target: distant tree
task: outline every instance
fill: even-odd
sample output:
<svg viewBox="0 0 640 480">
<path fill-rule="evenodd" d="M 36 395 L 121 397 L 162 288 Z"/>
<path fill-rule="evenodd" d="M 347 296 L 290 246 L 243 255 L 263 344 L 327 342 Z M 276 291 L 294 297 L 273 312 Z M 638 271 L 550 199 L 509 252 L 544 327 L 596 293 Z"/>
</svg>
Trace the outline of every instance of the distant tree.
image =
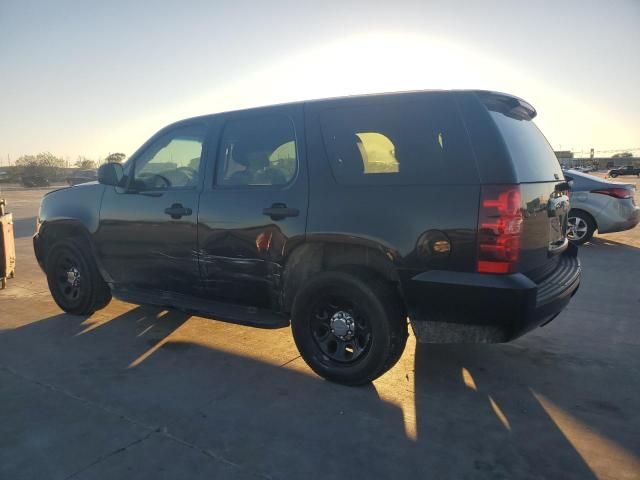
<svg viewBox="0 0 640 480">
<path fill-rule="evenodd" d="M 36 155 L 26 155 L 22 156 L 16 160 L 16 167 L 19 169 L 20 175 L 27 176 L 40 176 L 49 179 L 53 179 L 60 175 L 60 171 L 65 165 L 65 161 L 61 158 L 57 157 L 49 152 L 42 152 Z"/>
<path fill-rule="evenodd" d="M 105 163 L 121 163 L 126 159 L 126 155 L 123 153 L 111 153 L 113 154 L 109 154 L 105 159 Z"/>
<path fill-rule="evenodd" d="M 49 167 L 60 168 L 64 167 L 65 163 L 63 159 L 55 156 L 49 152 L 43 152 L 36 155 L 26 155 L 22 156 L 16 160 L 16 166 L 27 167 Z"/>
<path fill-rule="evenodd" d="M 612 158 L 628 158 L 633 157 L 633 154 L 630 152 L 621 152 L 623 153 L 618 153 L 613 155 Z"/>
<path fill-rule="evenodd" d="M 24 168 L 29 167 L 36 166 L 37 164 L 36 156 L 34 155 L 23 155 L 16 160 L 15 162 L 15 166 Z"/>
<path fill-rule="evenodd" d="M 97 168 L 97 165 L 95 161 L 88 159 L 85 157 L 80 156 L 75 163 L 75 166 L 81 169 L 86 170 L 93 169 Z"/>
</svg>

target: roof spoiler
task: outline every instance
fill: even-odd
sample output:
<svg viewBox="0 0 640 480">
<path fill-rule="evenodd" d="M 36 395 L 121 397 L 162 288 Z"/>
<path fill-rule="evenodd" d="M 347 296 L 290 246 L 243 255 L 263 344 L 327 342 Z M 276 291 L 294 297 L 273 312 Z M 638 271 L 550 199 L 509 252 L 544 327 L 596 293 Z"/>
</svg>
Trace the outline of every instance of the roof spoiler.
<svg viewBox="0 0 640 480">
<path fill-rule="evenodd" d="M 478 97 L 489 110 L 497 111 L 512 117 L 519 119 L 526 119 L 531 120 L 538 114 L 533 106 L 521 98 L 508 94 L 497 92 L 480 90 L 482 91 L 474 91 Z"/>
</svg>

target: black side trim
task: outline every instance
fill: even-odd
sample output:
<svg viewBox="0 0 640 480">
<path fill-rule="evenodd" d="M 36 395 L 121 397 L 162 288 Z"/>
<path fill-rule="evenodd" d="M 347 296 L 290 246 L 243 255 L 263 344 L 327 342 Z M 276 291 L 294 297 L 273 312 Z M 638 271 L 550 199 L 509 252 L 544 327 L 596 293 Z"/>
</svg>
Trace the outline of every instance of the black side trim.
<svg viewBox="0 0 640 480">
<path fill-rule="evenodd" d="M 130 303 L 173 308 L 193 313 L 197 315 L 238 324 L 264 328 L 281 328 L 289 326 L 289 317 L 253 307 L 230 304 L 170 292 L 145 290 L 111 286 L 113 296 L 120 300 Z"/>
</svg>

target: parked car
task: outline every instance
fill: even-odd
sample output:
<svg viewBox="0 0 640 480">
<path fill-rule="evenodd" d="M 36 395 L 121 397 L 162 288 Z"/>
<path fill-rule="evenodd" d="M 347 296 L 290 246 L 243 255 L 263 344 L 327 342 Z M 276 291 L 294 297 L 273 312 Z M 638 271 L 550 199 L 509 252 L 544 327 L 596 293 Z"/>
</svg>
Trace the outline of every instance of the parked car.
<svg viewBox="0 0 640 480">
<path fill-rule="evenodd" d="M 42 199 L 34 242 L 36 257 L 45 272 L 54 301 L 65 311 L 83 316 L 107 306 L 112 296 L 134 303 L 173 307 L 224 320 L 263 327 L 291 327 L 300 354 L 315 372 L 330 380 L 350 385 L 370 382 L 392 367 L 403 353 L 408 333 L 407 317 L 420 342 L 506 342 L 554 319 L 566 306 L 579 286 L 580 270 L 576 247 L 568 243 L 566 232 L 569 209 L 566 183 L 553 150 L 532 121 L 537 112 L 527 102 L 511 95 L 482 91 L 442 91 L 372 95 L 303 102 L 204 116 L 174 123 L 154 135 L 123 165 L 111 163 L 99 167 L 98 184 L 84 184 L 51 192 Z"/>
<path fill-rule="evenodd" d="M 591 239 L 596 230 L 600 233 L 609 233 L 627 230 L 635 227 L 640 221 L 640 209 L 635 203 L 635 185 L 612 182 L 574 170 L 565 171 L 565 178 L 570 183 L 571 201 L 571 208 L 568 221 L 568 237 L 571 242 L 578 245 L 585 243 Z"/>
<path fill-rule="evenodd" d="M 66 178 L 66 182 L 71 186 L 79 184 L 98 180 L 97 179 L 97 170 L 79 170 L 74 172 Z"/>
<path fill-rule="evenodd" d="M 635 175 L 640 177 L 640 167 L 636 167 L 632 165 L 628 165 L 626 166 L 620 167 L 609 170 L 608 175 L 613 178 L 620 176 L 631 175 Z"/>
<path fill-rule="evenodd" d="M 572 168 L 572 170 L 579 171 L 579 172 L 588 173 L 593 171 L 597 171 L 597 166 L 589 165 L 591 166 L 581 166 Z"/>
<path fill-rule="evenodd" d="M 23 186 L 32 188 L 33 187 L 46 187 L 50 185 L 49 179 L 43 176 L 35 175 L 23 175 L 21 178 L 21 182 Z"/>
</svg>

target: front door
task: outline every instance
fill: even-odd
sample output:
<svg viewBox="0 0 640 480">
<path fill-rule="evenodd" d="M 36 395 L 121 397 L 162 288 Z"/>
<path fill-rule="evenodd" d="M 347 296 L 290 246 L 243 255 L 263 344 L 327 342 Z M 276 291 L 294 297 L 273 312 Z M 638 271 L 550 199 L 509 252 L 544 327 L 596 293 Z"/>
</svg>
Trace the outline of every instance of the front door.
<svg viewBox="0 0 640 480">
<path fill-rule="evenodd" d="M 197 255 L 197 227 L 198 197 L 202 182 L 203 169 L 203 147 L 207 132 L 207 124 L 197 121 L 161 133 L 138 155 L 130 160 L 134 163 L 126 168 L 129 178 L 126 188 L 106 187 L 102 202 L 97 242 L 98 255 L 104 268 L 117 286 L 166 292 L 192 293 L 199 283 L 199 271 Z"/>
<path fill-rule="evenodd" d="M 206 297 L 219 301 L 273 309 L 277 307 L 281 276 L 285 255 L 296 243 L 303 240 L 305 236 L 308 186 L 306 166 L 303 160 L 304 148 L 301 106 L 285 106 L 225 115 L 217 151 L 215 166 L 207 176 L 200 201 L 198 230 L 199 258 Z"/>
</svg>

